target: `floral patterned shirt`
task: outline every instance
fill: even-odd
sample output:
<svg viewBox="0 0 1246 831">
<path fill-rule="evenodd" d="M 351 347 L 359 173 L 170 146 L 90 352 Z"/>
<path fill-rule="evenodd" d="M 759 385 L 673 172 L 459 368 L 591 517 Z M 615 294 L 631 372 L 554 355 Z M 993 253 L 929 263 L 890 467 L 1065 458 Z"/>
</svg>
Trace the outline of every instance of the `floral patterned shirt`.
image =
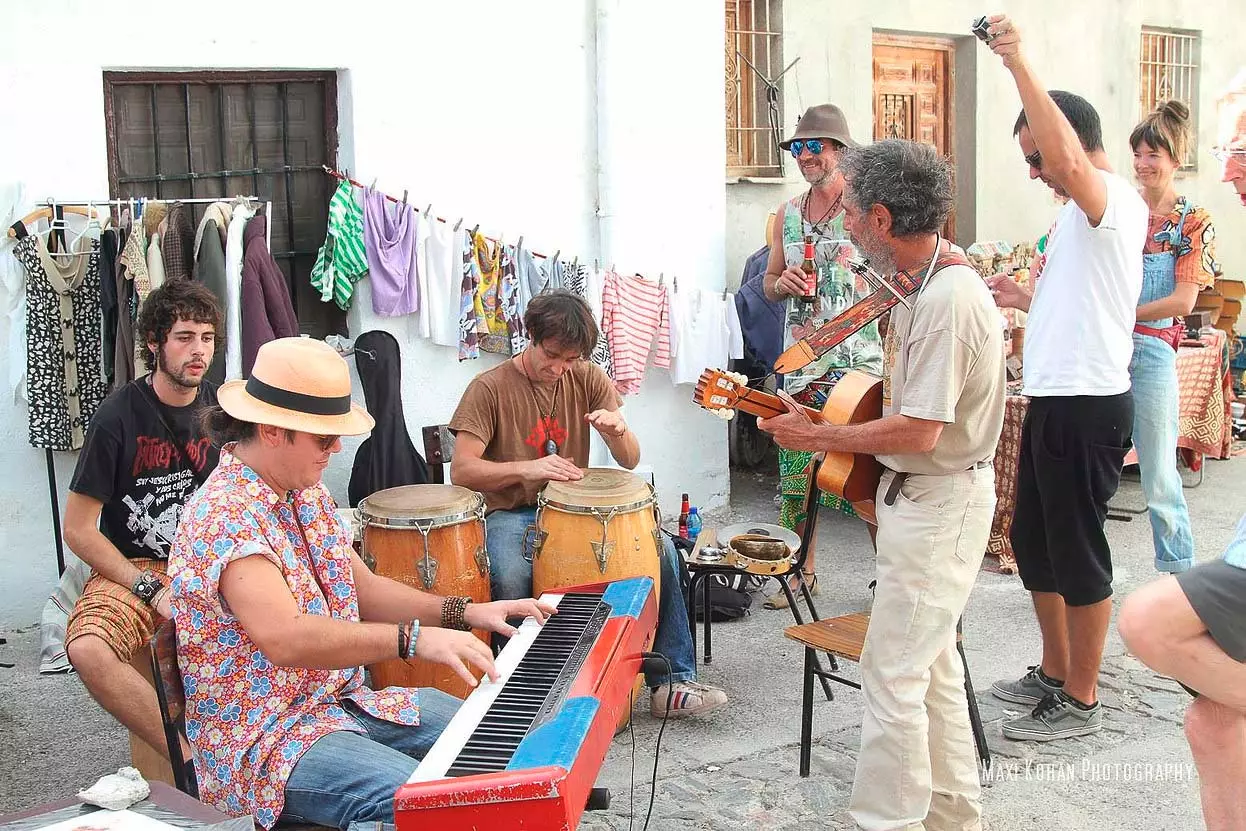
<svg viewBox="0 0 1246 831">
<path fill-rule="evenodd" d="M 399 724 L 419 724 L 417 690 L 393 687 L 379 692 L 363 686 L 363 667 L 323 670 L 275 666 L 250 639 L 219 593 L 220 575 L 230 562 L 248 556 L 263 556 L 280 569 L 302 613 L 359 621 L 358 599 L 352 573 L 350 533 L 337 518 L 334 504 L 324 484 L 280 496 L 225 446 L 216 469 L 185 507 L 169 560 L 179 660 L 186 696 L 186 733 L 195 749 L 201 799 L 234 816 L 249 813 L 260 826 L 271 829 L 283 811 L 285 783 L 302 753 L 325 734 L 343 730 L 362 732 L 359 723 L 339 705 L 348 698 L 372 716 Z"/>
<path fill-rule="evenodd" d="M 784 338 L 785 349 L 809 335 L 820 325 L 830 320 L 873 292 L 868 282 L 849 271 L 848 262 L 857 253 L 845 229 L 842 211 L 818 230 L 801 215 L 803 196 L 796 196 L 784 206 L 782 236 L 786 265 L 799 268 L 804 259 L 803 242 L 805 234 L 813 234 L 818 278 L 818 302 L 811 306 L 803 304 L 796 298 L 788 298 Z M 863 327 L 836 347 L 797 372 L 784 376 L 784 390 L 794 395 L 835 370 L 859 369 L 879 376 L 883 374 L 883 350 L 877 320 Z"/>
<path fill-rule="evenodd" d="M 1181 216 L 1189 200 L 1185 196 L 1181 196 L 1167 215 L 1150 214 L 1147 239 L 1144 246 L 1144 254 L 1176 253 L 1175 283 L 1195 283 L 1201 288 L 1211 287 L 1222 268 L 1216 259 L 1215 242 L 1215 227 L 1209 212 L 1202 207 L 1191 205 L 1181 225 Z M 1179 241 L 1175 241 L 1178 224 L 1182 231 Z"/>
</svg>

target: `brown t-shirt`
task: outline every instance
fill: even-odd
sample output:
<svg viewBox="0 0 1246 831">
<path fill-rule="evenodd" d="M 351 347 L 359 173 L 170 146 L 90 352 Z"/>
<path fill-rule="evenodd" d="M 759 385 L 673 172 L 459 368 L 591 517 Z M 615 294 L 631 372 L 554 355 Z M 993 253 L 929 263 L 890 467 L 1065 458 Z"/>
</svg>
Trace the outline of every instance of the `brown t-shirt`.
<svg viewBox="0 0 1246 831">
<path fill-rule="evenodd" d="M 485 444 L 483 459 L 497 463 L 541 459 L 546 440 L 553 439 L 558 445 L 560 455 L 573 461 L 582 468 L 588 466 L 591 428 L 583 419 L 586 414 L 598 409 L 617 410 L 623 404 L 609 377 L 597 365 L 580 360 L 555 384 L 533 386 L 513 362 L 509 360 L 476 376 L 467 388 L 449 424 L 450 431 L 471 433 Z M 497 491 L 483 492 L 488 512 L 535 505 L 541 485 L 516 484 Z"/>
</svg>

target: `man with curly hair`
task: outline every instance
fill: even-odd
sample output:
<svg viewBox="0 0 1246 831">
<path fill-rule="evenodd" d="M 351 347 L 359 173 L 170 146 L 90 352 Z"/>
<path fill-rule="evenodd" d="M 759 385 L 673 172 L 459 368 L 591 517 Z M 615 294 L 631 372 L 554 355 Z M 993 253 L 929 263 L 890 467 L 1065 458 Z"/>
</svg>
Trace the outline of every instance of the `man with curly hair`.
<svg viewBox="0 0 1246 831">
<path fill-rule="evenodd" d="M 162 619 L 171 619 L 165 568 L 183 504 L 217 465 L 218 453 L 200 427 L 200 411 L 216 404 L 216 387 L 204 380 L 222 324 L 222 314 L 214 295 L 200 283 L 179 279 L 160 286 L 146 298 L 139 314 L 136 337 L 144 346 L 143 358 L 150 373 L 114 391 L 102 404 L 91 422 L 68 490 L 63 535 L 71 550 L 94 570 L 68 622 L 66 636 L 67 655 L 91 695 L 120 722 L 155 749 L 166 745 L 154 689 L 129 662 L 147 643 Z"/>
</svg>

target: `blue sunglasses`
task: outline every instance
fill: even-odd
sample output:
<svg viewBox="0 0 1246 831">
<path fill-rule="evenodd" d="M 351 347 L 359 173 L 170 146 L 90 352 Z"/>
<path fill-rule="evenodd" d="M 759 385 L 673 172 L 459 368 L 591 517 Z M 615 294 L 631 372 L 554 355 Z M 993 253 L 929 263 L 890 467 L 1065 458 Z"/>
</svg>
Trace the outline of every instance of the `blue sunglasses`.
<svg viewBox="0 0 1246 831">
<path fill-rule="evenodd" d="M 821 154 L 825 147 L 825 143 L 820 139 L 811 139 L 807 140 L 798 140 L 792 141 L 789 148 L 793 158 L 798 158 L 804 149 L 808 149 L 811 154 L 816 156 Z"/>
</svg>

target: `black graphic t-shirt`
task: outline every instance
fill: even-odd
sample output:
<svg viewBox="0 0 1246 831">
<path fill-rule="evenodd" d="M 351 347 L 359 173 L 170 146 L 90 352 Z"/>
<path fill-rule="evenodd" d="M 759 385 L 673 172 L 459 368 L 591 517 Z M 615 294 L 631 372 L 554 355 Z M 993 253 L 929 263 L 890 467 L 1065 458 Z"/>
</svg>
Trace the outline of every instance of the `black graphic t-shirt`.
<svg viewBox="0 0 1246 831">
<path fill-rule="evenodd" d="M 186 407 L 170 407 L 160 402 L 145 376 L 129 383 L 108 396 L 91 421 L 69 490 L 102 501 L 100 531 L 128 558 L 167 558 L 183 506 L 218 463 L 219 451 L 200 430 L 198 418 L 202 409 L 216 404 L 216 387 L 205 380 L 201 385 L 195 402 Z"/>
</svg>

